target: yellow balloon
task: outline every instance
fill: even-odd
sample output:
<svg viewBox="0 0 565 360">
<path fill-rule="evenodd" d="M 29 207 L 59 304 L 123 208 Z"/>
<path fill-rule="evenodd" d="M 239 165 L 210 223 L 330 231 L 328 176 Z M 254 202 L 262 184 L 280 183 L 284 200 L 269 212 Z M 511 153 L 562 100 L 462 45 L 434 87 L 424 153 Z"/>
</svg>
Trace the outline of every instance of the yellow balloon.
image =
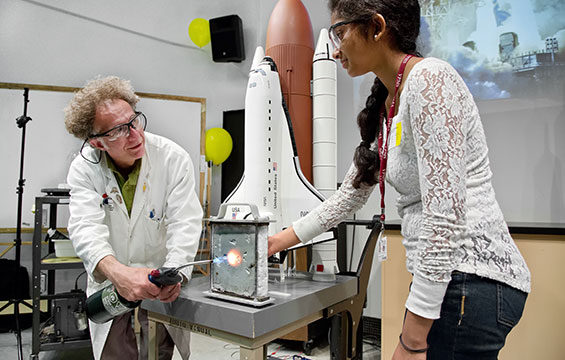
<svg viewBox="0 0 565 360">
<path fill-rule="evenodd" d="M 221 128 L 211 128 L 206 131 L 205 142 L 205 155 L 207 161 L 211 161 L 215 165 L 219 165 L 227 159 L 231 153 L 233 145 L 232 139 L 229 133 L 225 129 Z"/>
<path fill-rule="evenodd" d="M 196 18 L 189 23 L 188 33 L 190 38 L 197 46 L 201 48 L 210 42 L 210 33 L 209 24 L 208 20 L 201 18 Z"/>
</svg>

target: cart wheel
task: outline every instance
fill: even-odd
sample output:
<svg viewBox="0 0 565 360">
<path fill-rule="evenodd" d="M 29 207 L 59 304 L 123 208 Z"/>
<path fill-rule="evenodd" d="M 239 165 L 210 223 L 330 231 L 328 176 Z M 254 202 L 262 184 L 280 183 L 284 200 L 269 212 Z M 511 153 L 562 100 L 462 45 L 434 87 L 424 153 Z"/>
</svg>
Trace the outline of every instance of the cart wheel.
<svg viewBox="0 0 565 360">
<path fill-rule="evenodd" d="M 310 356 L 314 347 L 314 343 L 312 339 L 309 340 L 304 342 L 303 343 L 303 350 L 305 355 Z"/>
<path fill-rule="evenodd" d="M 39 356 L 36 354 L 30 354 L 29 359 L 32 360 L 39 360 Z"/>
</svg>

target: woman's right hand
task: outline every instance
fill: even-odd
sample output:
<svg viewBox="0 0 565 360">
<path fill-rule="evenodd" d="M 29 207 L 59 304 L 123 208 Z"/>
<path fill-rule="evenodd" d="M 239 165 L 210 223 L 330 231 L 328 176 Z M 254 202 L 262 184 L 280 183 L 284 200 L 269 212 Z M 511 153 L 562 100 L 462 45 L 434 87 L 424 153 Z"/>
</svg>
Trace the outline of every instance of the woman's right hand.
<svg viewBox="0 0 565 360">
<path fill-rule="evenodd" d="M 300 241 L 293 229 L 291 226 L 282 231 L 268 238 L 268 256 L 270 256 L 288 248 L 295 245 L 299 243 Z"/>
</svg>

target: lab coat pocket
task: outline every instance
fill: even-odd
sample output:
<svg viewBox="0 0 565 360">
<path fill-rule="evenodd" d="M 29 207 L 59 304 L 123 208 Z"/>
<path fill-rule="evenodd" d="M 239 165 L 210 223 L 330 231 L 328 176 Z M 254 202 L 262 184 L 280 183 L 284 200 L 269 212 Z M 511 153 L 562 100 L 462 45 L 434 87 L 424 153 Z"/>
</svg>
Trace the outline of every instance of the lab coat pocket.
<svg viewBox="0 0 565 360">
<path fill-rule="evenodd" d="M 161 235 L 164 234 L 164 219 L 155 212 L 155 210 L 151 210 L 146 214 L 144 216 L 144 221 L 145 225 L 146 235 L 148 239 L 148 243 L 152 246 L 156 246 L 160 244 L 163 240 Z"/>
</svg>

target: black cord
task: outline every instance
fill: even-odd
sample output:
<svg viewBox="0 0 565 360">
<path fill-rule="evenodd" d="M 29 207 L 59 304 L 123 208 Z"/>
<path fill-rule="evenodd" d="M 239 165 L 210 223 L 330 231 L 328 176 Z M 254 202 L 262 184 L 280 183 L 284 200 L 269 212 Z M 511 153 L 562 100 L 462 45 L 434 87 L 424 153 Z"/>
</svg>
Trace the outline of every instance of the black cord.
<svg viewBox="0 0 565 360">
<path fill-rule="evenodd" d="M 355 243 L 355 231 L 356 227 L 354 226 L 353 225 L 352 240 L 351 251 L 350 255 L 350 259 L 348 269 L 349 273 L 351 271 L 353 258 Z M 353 220 L 356 220 L 356 215 L 354 212 L 353 216 Z"/>
<path fill-rule="evenodd" d="M 76 277 L 75 282 L 75 290 L 78 290 L 78 280 L 82 275 L 86 273 L 86 270 L 85 270 L 82 272 Z"/>
<path fill-rule="evenodd" d="M 363 340 L 363 343 L 366 344 L 373 346 L 373 347 L 378 349 L 379 347 L 380 349 L 379 343 L 375 341 Z"/>
<path fill-rule="evenodd" d="M 363 336 L 363 340 L 362 340 L 364 344 L 367 344 L 373 347 L 374 349 L 379 350 L 381 349 L 381 340 L 379 336 L 370 334 L 364 334 Z"/>
</svg>

